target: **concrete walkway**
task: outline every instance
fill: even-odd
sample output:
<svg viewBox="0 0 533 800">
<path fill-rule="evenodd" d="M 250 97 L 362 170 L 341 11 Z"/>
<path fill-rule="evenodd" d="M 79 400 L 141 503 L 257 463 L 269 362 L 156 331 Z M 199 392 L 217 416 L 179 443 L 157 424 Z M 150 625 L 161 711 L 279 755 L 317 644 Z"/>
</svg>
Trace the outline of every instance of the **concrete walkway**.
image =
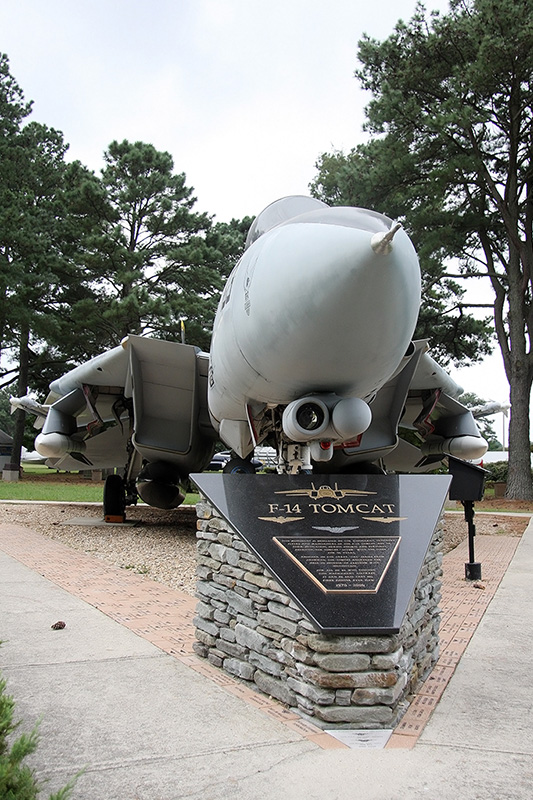
<svg viewBox="0 0 533 800">
<path fill-rule="evenodd" d="M 499 536 L 477 537 L 476 556 L 482 562 L 485 591 L 463 581 L 466 550 L 457 549 L 446 560 L 443 602 L 442 658 L 385 749 L 351 748 L 301 720 L 276 703 L 261 697 L 191 654 L 193 599 L 45 538 L 23 527 L 0 525 L 0 665 L 25 730 L 41 717 L 41 743 L 31 762 L 40 778 L 48 780 L 45 797 L 84 767 L 72 797 L 83 800 L 175 800 L 182 798 L 257 800 L 261 798 L 349 800 L 458 800 L 530 800 L 533 794 L 533 700 L 530 686 L 533 616 L 530 588 L 533 578 L 533 524 L 520 540 Z M 67 623 L 65 630 L 52 630 L 51 625 L 61 619 Z"/>
</svg>

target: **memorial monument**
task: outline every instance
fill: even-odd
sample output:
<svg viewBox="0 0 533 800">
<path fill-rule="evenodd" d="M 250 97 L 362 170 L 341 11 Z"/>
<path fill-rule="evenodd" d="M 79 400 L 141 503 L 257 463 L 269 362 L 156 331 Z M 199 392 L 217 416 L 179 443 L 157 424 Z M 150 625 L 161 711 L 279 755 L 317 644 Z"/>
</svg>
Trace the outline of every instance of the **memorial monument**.
<svg viewBox="0 0 533 800">
<path fill-rule="evenodd" d="M 440 514 L 450 481 L 450 476 L 415 476 L 215 475 L 206 473 L 193 476 L 206 500 L 198 505 L 198 606 L 196 620 L 196 653 L 323 727 L 393 728 L 408 706 L 408 696 L 431 669 L 438 656 L 438 641 L 442 530 Z"/>
<path fill-rule="evenodd" d="M 125 520 L 126 507 L 140 499 L 159 508 L 176 508 L 183 500 L 191 472 L 206 501 L 200 505 L 198 654 L 319 719 L 346 724 L 372 724 L 368 716 L 352 708 L 372 702 L 379 706 L 380 725 L 397 720 L 406 691 L 434 659 L 437 648 L 439 577 L 439 517 L 450 479 L 443 475 L 424 476 L 446 458 L 477 459 L 487 450 L 472 413 L 460 401 L 461 389 L 428 353 L 428 342 L 412 340 L 420 306 L 420 269 L 413 245 L 401 226 L 382 214 L 359 208 L 333 208 L 313 198 L 294 196 L 271 203 L 252 223 L 242 256 L 225 285 L 217 311 L 209 354 L 187 344 L 129 335 L 117 346 L 53 381 L 44 405 L 27 396 L 12 403 L 40 417 L 35 447 L 53 468 L 78 469 L 80 463 L 118 471 L 106 480 L 103 512 L 107 521 Z M 251 458 L 257 445 L 271 445 L 277 453 L 276 475 L 255 476 Z M 218 440 L 232 451 L 222 477 L 205 473 Z M 402 428 L 411 432 L 409 442 L 398 435 Z"/>
</svg>

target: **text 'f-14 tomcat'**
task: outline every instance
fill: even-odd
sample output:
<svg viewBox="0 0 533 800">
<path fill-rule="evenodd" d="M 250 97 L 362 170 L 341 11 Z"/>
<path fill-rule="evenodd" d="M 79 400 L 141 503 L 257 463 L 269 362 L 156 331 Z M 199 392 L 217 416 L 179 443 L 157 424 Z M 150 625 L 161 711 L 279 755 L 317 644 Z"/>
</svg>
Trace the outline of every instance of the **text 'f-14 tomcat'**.
<svg viewBox="0 0 533 800">
<path fill-rule="evenodd" d="M 427 341 L 412 341 L 420 304 L 420 271 L 414 247 L 401 227 L 382 214 L 360 208 L 330 207 L 312 198 L 293 196 L 273 202 L 255 220 L 249 232 L 245 252 L 228 279 L 218 307 L 209 355 L 189 345 L 128 335 L 119 346 L 74 369 L 52 383 L 44 406 L 25 397 L 13 403 L 41 416 L 36 449 L 54 468 L 79 469 L 80 461 L 95 468 L 119 467 L 123 474 L 110 476 L 104 492 L 109 506 L 135 501 L 138 494 L 149 504 L 165 508 L 178 506 L 184 498 L 182 487 L 189 474 L 207 469 L 217 440 L 223 441 L 233 454 L 226 471 L 253 471 L 251 457 L 257 444 L 270 445 L 276 450 L 278 472 L 319 472 L 425 471 L 448 454 L 465 459 L 480 458 L 487 448 L 472 414 L 456 398 L 463 392 L 427 353 Z M 400 426 L 414 432 L 421 445 L 409 444 L 398 436 Z"/>
</svg>

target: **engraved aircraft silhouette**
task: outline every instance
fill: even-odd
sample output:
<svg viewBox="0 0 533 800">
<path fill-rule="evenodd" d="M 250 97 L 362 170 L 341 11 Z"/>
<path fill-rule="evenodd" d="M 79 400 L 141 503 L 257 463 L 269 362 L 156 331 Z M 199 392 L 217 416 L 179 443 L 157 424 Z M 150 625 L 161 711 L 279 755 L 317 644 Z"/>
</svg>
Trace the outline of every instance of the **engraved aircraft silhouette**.
<svg viewBox="0 0 533 800">
<path fill-rule="evenodd" d="M 375 495 L 376 492 L 352 489 L 339 489 L 337 481 L 334 487 L 323 485 L 316 487 L 314 483 L 311 483 L 311 489 L 298 489 L 283 491 L 277 491 L 276 494 L 282 494 L 294 496 L 307 496 L 313 499 L 331 498 L 336 499 L 342 499 L 347 496 L 354 496 Z"/>
</svg>

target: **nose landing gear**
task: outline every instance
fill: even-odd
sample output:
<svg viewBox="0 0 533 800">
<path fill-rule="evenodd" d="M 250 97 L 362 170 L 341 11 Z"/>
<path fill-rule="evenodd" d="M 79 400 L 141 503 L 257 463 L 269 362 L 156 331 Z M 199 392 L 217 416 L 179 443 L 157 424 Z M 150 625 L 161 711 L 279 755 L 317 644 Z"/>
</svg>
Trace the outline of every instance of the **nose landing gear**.
<svg viewBox="0 0 533 800">
<path fill-rule="evenodd" d="M 107 477 L 104 485 L 103 504 L 104 518 L 106 523 L 121 523 L 125 521 L 126 495 L 126 489 L 124 480 L 120 475 L 112 474 Z"/>
</svg>

